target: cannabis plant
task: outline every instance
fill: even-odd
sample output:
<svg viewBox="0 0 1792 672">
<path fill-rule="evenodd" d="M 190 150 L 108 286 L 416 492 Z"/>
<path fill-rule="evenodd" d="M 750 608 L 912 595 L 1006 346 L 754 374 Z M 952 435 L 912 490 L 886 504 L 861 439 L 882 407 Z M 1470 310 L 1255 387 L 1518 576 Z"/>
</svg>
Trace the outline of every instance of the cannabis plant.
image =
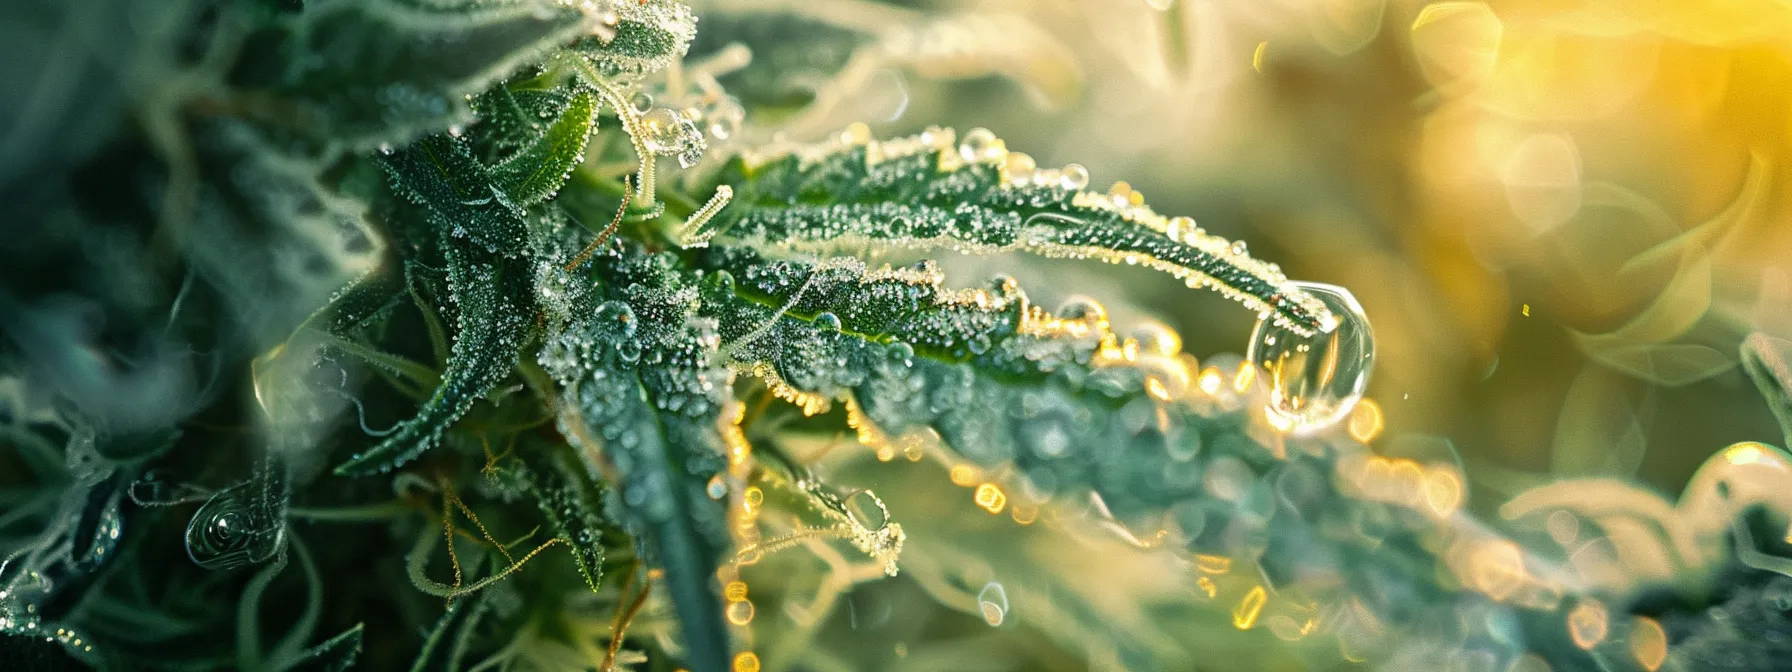
<svg viewBox="0 0 1792 672">
<path fill-rule="evenodd" d="M 1453 452 L 1430 444 L 1369 451 L 1380 411 L 1361 401 L 1375 356 L 1369 320 L 1346 289 L 1296 281 L 1184 217 L 1159 214 L 1124 183 L 1094 191 L 1084 167 L 1045 168 L 982 128 L 878 140 L 860 123 L 804 144 L 762 133 L 810 103 L 788 98 L 778 67 L 833 68 L 862 35 L 781 11 L 718 11 L 707 57 L 691 56 L 699 15 L 672 0 L 85 0 L 25 2 L 4 11 L 18 83 L 0 173 L 8 224 L 0 270 L 0 430 L 0 623 L 7 669 L 85 665 L 121 669 L 686 669 L 704 672 L 899 666 L 912 649 L 922 670 L 1076 664 L 1129 670 L 1363 663 L 1399 669 L 1659 669 L 1676 641 L 1676 664 L 1751 667 L 1785 648 L 1787 583 L 1771 529 L 1724 553 L 1727 538 L 1774 525 L 1786 456 L 1762 443 L 1734 446 L 1704 471 L 1663 533 L 1681 545 L 1656 590 L 1576 579 L 1516 527 L 1499 533 L 1462 513 L 1466 481 Z M 1029 255 L 1146 267 L 1223 294 L 1259 316 L 1245 357 L 1183 354 L 1178 334 L 1151 322 L 1118 329 L 1100 303 L 1079 296 L 1052 310 L 1034 303 L 1013 277 L 947 279 L 944 269 L 962 255 Z M 935 603 L 901 602 L 927 618 L 869 657 L 814 643 L 843 600 L 853 630 L 880 617 L 845 593 L 906 572 Z M 1611 485 L 1569 484 L 1513 501 L 1511 518 L 1572 511 L 1615 531 L 1618 508 L 1655 516 L 1649 495 Z M 986 628 L 1026 628 L 1039 647 L 1016 660 L 924 648 Z M 1772 344 L 1756 345 L 1750 362 L 1783 413 L 1787 373 Z M 1613 511 L 1597 512 L 1563 487 L 1607 487 Z M 807 553 L 833 567 L 813 578 L 782 559 Z M 906 512 L 872 491 L 917 493 Z M 1782 637 L 1737 646 L 1751 628 Z M 938 465 L 924 484 L 903 465 Z"/>
</svg>

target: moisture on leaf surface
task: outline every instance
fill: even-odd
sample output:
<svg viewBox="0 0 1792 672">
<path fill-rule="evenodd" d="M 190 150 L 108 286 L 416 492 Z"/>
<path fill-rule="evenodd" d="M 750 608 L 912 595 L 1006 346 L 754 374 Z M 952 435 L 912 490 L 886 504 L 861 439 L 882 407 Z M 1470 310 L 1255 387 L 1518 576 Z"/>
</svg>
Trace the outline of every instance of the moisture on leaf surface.
<svg viewBox="0 0 1792 672">
<path fill-rule="evenodd" d="M 1782 435 L 1743 437 L 1699 464 L 1677 501 L 1631 480 L 1648 426 L 1668 399 L 1632 380 L 1749 390 L 1792 433 L 1786 334 L 1772 332 L 1770 310 L 1743 320 L 1720 301 L 1710 255 L 1734 246 L 1735 219 L 1764 206 L 1769 161 L 1749 163 L 1749 187 L 1709 223 L 1610 254 L 1622 285 L 1658 283 L 1667 298 L 1647 302 L 1612 288 L 1607 303 L 1647 308 L 1612 332 L 1562 341 L 1590 349 L 1553 439 L 1619 447 L 1590 457 L 1563 449 L 1551 478 L 1533 478 L 1458 449 L 1469 444 L 1415 431 L 1426 404 L 1370 387 L 1415 385 L 1411 372 L 1375 373 L 1379 352 L 1405 356 L 1438 341 L 1387 307 L 1388 286 L 1303 281 L 1268 260 L 1378 239 L 1313 223 L 1375 217 L 1312 204 L 1345 179 L 1286 194 L 1307 209 L 1271 237 L 1239 225 L 1263 215 L 1191 176 L 1189 193 L 1150 201 L 1127 182 L 1093 186 L 1083 164 L 1045 165 L 1019 145 L 1162 181 L 1194 149 L 1158 142 L 1150 159 L 1116 161 L 1099 151 L 1176 135 L 1124 124 L 1133 107 L 1188 111 L 1188 103 L 1115 94 L 1142 76 L 1158 84 L 1226 70 L 1198 66 L 1226 13 L 1187 3 L 701 2 L 671 0 L 25 0 L 0 10 L 0 670 L 1344 669 L 1647 670 L 1771 667 L 1785 648 L 1792 461 Z M 1511 158 L 1494 151 L 1513 120 L 1434 134 L 1472 137 L 1517 210 L 1537 218 L 1619 205 L 1646 218 L 1660 214 L 1612 191 L 1582 187 L 1573 143 L 1544 139 Z M 1077 134 L 1073 111 L 1040 117 L 1067 126 L 1010 140 L 926 123 L 958 103 L 1030 94 L 1043 105 L 1082 95 L 1119 121 Z M 1446 64 L 1487 81 L 1396 97 L 1407 114 L 1492 109 L 1534 122 L 1521 105 L 1464 105 L 1514 70 Z M 1100 50 L 1147 44 L 1162 64 L 1111 58 L 1133 74 L 1109 78 L 1061 30 L 1151 25 Z M 1333 32 L 1405 19 L 1333 7 L 1319 23 L 1324 51 L 1353 51 Z M 1413 41 L 1446 18 L 1473 35 L 1503 34 L 1474 7 L 1424 7 Z M 1527 245 L 1566 247 L 1568 214 L 1534 227 Z M 1766 326 L 1721 349 L 1704 327 Z M 1337 275 L 1381 254 L 1289 267 Z M 989 125 L 1024 129 L 1013 106 L 988 105 Z M 1498 347 L 1494 337 L 1452 345 L 1462 361 Z M 1461 60 L 1520 52 L 1528 42 L 1472 49 Z M 1462 302 L 1501 295 L 1461 279 Z M 1505 274 L 1512 260 L 1453 251 Z M 1735 90 L 1775 90 L 1738 68 Z M 1567 155 L 1573 179 L 1537 166 Z"/>
</svg>

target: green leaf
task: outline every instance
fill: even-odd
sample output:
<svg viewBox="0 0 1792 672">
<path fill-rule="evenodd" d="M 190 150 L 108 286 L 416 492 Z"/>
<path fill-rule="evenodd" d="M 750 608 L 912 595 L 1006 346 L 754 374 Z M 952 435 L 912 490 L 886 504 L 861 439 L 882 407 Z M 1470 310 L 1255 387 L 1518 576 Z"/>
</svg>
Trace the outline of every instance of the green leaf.
<svg viewBox="0 0 1792 672">
<path fill-rule="evenodd" d="M 596 125 L 597 98 L 588 92 L 581 92 L 574 97 L 551 126 L 532 144 L 492 168 L 493 179 L 518 206 L 528 207 L 552 198 L 565 183 L 573 169 L 582 162 L 589 138 Z"/>
<path fill-rule="evenodd" d="M 591 21 L 579 10 L 554 2 L 479 3 L 451 9 L 428 9 L 395 0 L 337 0 L 307 3 L 299 18 L 273 34 L 253 40 L 246 62 L 258 67 L 244 74 L 249 85 L 281 99 L 286 125 L 308 136 L 358 152 L 383 144 L 395 145 L 472 120 L 466 99 L 585 32 Z"/>
<path fill-rule="evenodd" d="M 1297 332 L 1331 329 L 1336 320 L 1314 297 L 1291 285 L 1278 267 L 1248 257 L 1242 245 L 1206 234 L 1186 218 L 1169 219 L 1155 213 L 1122 185 L 1107 195 L 1080 190 L 1087 178 L 1080 168 L 1066 168 L 1067 175 L 1034 169 L 1031 158 L 1007 152 L 1002 142 L 984 129 L 973 130 L 959 146 L 950 130 L 932 129 L 918 136 L 879 143 L 850 130 L 834 142 L 775 155 L 742 157 L 722 178 L 735 189 L 734 201 L 715 218 L 721 237 L 767 249 L 820 253 L 842 250 L 949 250 L 980 254 L 1019 250 L 1050 257 L 1082 258 L 1144 266 L 1167 272 L 1193 286 L 1208 286 Z"/>
<path fill-rule="evenodd" d="M 291 672 L 343 672 L 354 668 L 362 649 L 364 624 L 357 624 L 351 628 L 301 653 L 297 662 L 287 669 Z"/>
<path fill-rule="evenodd" d="M 850 399 L 849 422 L 858 425 L 860 439 L 883 452 L 912 441 L 924 448 L 947 448 L 983 466 L 1012 465 L 1046 493 L 1096 490 L 1116 515 L 1142 514 L 1201 493 L 1200 466 L 1193 459 L 1217 441 L 1224 452 L 1253 463 L 1269 459 L 1270 451 L 1239 434 L 1248 420 L 1199 395 L 1190 384 L 1192 373 L 1175 352 L 1122 342 L 1111 332 L 1098 305 L 1078 304 L 1055 316 L 1032 305 L 1011 279 L 998 278 L 991 289 L 949 290 L 931 263 L 908 269 L 870 269 L 853 259 L 767 261 L 748 248 L 708 249 L 701 263 L 727 272 L 705 286 L 702 314 L 715 319 L 731 366 L 767 378 L 771 389 L 815 413 L 836 399 Z"/>
<path fill-rule="evenodd" d="M 457 306 L 457 328 L 452 349 L 439 385 L 414 416 L 405 421 L 377 445 L 336 468 L 337 474 L 360 475 L 387 471 L 416 457 L 434 445 L 448 426 L 464 415 L 474 402 L 494 388 L 516 364 L 521 343 L 527 338 L 532 316 L 530 278 L 500 258 L 452 239 L 442 242 L 451 296 Z"/>
<path fill-rule="evenodd" d="M 638 75 L 662 70 L 685 55 L 696 32 L 696 17 L 687 6 L 673 0 L 638 0 L 613 4 L 594 35 L 579 40 L 573 46 L 608 75 Z"/>
<path fill-rule="evenodd" d="M 730 545 L 724 504 L 708 496 L 707 485 L 724 467 L 717 421 L 727 386 L 725 372 L 709 365 L 715 345 L 714 332 L 691 320 L 696 293 L 673 268 L 667 255 L 648 255 L 630 245 L 621 256 L 603 255 L 593 261 L 612 298 L 547 341 L 540 356 L 541 365 L 562 385 L 562 433 L 584 451 L 600 450 L 616 474 L 626 523 L 642 545 L 642 555 L 666 572 L 666 583 L 682 626 L 689 666 L 698 672 L 725 672 L 730 654 L 720 594 L 714 579 L 722 555 Z"/>
<path fill-rule="evenodd" d="M 388 265 L 384 265 L 366 274 L 331 297 L 328 304 L 312 316 L 311 322 L 318 328 L 343 338 L 353 338 L 357 330 L 368 325 L 388 313 L 404 293 L 404 277 Z"/>
<path fill-rule="evenodd" d="M 567 542 L 581 574 L 592 591 L 599 592 L 604 556 L 603 535 L 609 524 L 604 515 L 604 493 L 598 476 L 566 445 L 544 445 L 526 444 L 519 447 L 518 459 L 512 468 L 515 477 L 534 500 L 556 535 Z"/>
<path fill-rule="evenodd" d="M 392 178 L 395 188 L 409 201 L 426 209 L 430 223 L 444 236 L 465 237 L 492 252 L 511 257 L 521 254 L 527 242 L 527 230 L 522 209 L 497 185 L 492 174 L 472 155 L 470 146 L 464 139 L 446 135 L 434 135 L 422 139 L 410 146 L 383 156 L 381 162 Z"/>
</svg>

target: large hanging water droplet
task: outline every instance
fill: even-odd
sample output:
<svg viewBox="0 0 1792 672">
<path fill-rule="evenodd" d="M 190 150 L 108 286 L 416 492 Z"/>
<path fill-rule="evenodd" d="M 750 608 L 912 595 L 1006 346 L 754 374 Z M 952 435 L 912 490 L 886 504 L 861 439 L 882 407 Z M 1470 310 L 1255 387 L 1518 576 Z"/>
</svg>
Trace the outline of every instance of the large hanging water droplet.
<svg viewBox="0 0 1792 672">
<path fill-rule="evenodd" d="M 866 530 L 875 532 L 882 529 L 888 525 L 889 513 L 884 503 L 875 494 L 868 490 L 861 490 L 847 497 L 843 505 L 847 513 L 855 523 Z"/>
<path fill-rule="evenodd" d="M 284 526 L 264 503 L 254 501 L 257 482 L 251 481 L 218 492 L 196 511 L 186 530 L 185 543 L 190 559 L 205 569 L 229 569 L 267 560 L 279 552 L 284 542 Z"/>
<path fill-rule="evenodd" d="M 707 147 L 704 136 L 692 116 L 664 107 L 650 110 L 641 117 L 640 127 L 643 134 L 642 141 L 647 149 L 657 155 L 676 155 L 681 168 L 690 168 L 700 161 Z"/>
<path fill-rule="evenodd" d="M 1010 608 L 1005 589 L 999 582 L 990 582 L 984 586 L 978 595 L 978 603 L 981 614 L 987 624 L 993 627 L 999 626 L 1003 623 Z"/>
<path fill-rule="evenodd" d="M 1364 395 L 1374 363 L 1374 344 L 1371 326 L 1361 306 L 1347 289 L 1331 285 L 1295 282 L 1291 284 L 1313 295 L 1339 319 L 1338 325 L 1328 333 L 1302 336 L 1267 319 L 1257 321 L 1247 356 L 1262 372 L 1270 389 L 1265 411 L 1274 426 L 1294 434 L 1308 434 L 1333 425 L 1346 416 Z"/>
</svg>

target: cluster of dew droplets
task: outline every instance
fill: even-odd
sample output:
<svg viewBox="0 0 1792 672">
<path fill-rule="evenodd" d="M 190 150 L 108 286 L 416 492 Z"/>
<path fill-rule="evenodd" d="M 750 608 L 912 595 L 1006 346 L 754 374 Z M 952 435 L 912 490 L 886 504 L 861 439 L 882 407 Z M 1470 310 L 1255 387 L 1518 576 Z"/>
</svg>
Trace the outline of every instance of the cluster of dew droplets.
<svg viewBox="0 0 1792 672">
<path fill-rule="evenodd" d="M 1365 393 L 1374 363 L 1374 344 L 1372 328 L 1360 304 L 1346 288 L 1316 283 L 1291 282 L 1291 286 L 1304 290 L 1325 305 L 1334 318 L 1329 328 L 1305 337 L 1264 317 L 1255 325 L 1247 357 L 1264 374 L 1269 393 L 1264 407 L 1268 421 L 1279 430 L 1298 435 L 1309 434 L 1331 426 L 1346 417 Z"/>
<path fill-rule="evenodd" d="M 38 609 L 37 602 L 38 593 L 47 593 L 47 584 L 36 571 L 28 571 L 16 576 L 14 580 L 0 583 L 0 634 L 31 638 L 39 638 L 47 642 L 60 642 L 74 654 L 92 653 L 92 644 L 75 630 L 45 622 Z M 31 588 L 21 588 L 19 583 L 27 579 L 38 585 Z M 4 573 L 6 563 L 0 563 L 0 573 Z"/>
<path fill-rule="evenodd" d="M 1026 153 L 1009 151 L 1004 141 L 985 128 L 975 128 L 967 132 L 957 148 L 958 159 L 966 163 L 991 163 L 1000 164 L 1004 185 L 1018 187 L 1032 186 L 1045 187 L 1057 187 L 1071 191 L 1080 191 L 1088 186 L 1090 177 L 1087 169 L 1079 164 L 1070 164 L 1060 169 L 1038 167 L 1036 160 Z"/>
</svg>

